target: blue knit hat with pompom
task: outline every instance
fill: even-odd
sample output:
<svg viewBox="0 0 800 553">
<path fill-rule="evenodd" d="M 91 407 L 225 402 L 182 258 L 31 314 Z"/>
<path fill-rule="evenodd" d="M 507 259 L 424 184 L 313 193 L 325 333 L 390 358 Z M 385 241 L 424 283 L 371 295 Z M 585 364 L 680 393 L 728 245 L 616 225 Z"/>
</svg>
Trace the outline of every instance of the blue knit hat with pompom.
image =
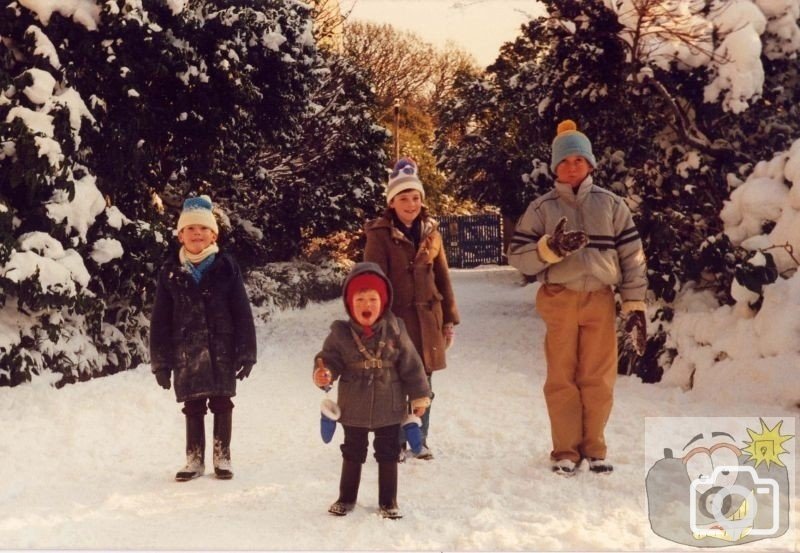
<svg viewBox="0 0 800 553">
<path fill-rule="evenodd" d="M 567 119 L 558 124 L 557 131 L 557 135 L 553 141 L 552 145 L 551 170 L 555 173 L 557 167 L 563 160 L 571 155 L 578 155 L 584 157 L 593 168 L 597 166 L 597 162 L 592 150 L 592 144 L 586 135 L 578 131 L 576 123 L 574 121 Z"/>
<path fill-rule="evenodd" d="M 219 234 L 219 231 L 216 219 L 212 211 L 213 207 L 212 201 L 208 195 L 202 195 L 197 197 L 191 197 L 186 199 L 183 204 L 183 208 L 177 224 L 177 231 L 180 232 L 185 227 L 191 225 L 198 225 L 206 227 L 212 230 L 215 234 Z"/>
</svg>

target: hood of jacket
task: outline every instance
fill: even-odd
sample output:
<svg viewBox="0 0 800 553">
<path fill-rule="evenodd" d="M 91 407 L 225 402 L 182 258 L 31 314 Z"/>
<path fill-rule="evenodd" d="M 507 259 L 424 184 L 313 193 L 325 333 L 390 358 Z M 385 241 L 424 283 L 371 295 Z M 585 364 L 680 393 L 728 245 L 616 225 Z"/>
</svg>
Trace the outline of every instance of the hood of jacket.
<svg viewBox="0 0 800 553">
<path fill-rule="evenodd" d="M 346 313 L 353 319 L 350 308 L 347 304 L 347 290 L 350 283 L 356 276 L 367 273 L 373 273 L 385 283 L 388 297 L 387 305 L 382 306 L 382 312 L 381 319 L 390 311 L 393 303 L 393 291 L 391 283 L 379 265 L 373 262 L 360 262 L 355 264 L 347 276 L 342 287 L 342 300 L 345 306 Z"/>
</svg>

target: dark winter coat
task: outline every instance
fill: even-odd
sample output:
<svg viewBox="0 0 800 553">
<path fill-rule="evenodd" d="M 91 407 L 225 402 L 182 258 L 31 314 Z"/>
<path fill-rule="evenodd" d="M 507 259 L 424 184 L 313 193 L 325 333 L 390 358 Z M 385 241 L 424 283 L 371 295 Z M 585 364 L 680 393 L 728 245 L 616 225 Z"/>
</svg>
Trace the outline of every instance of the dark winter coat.
<svg viewBox="0 0 800 553">
<path fill-rule="evenodd" d="M 244 364 L 254 364 L 256 360 L 256 341 L 253 317 L 240 270 L 234 259 L 228 255 L 219 253 L 198 284 L 175 255 L 164 264 L 159 275 L 156 296 L 151 317 L 150 338 L 151 363 L 153 372 L 166 370 L 172 373 L 177 402 L 212 396 L 234 396 L 236 392 L 236 371 Z"/>
<path fill-rule="evenodd" d="M 449 270 L 438 225 L 433 219 L 423 216 L 419 249 L 415 250 L 414 245 L 393 223 L 391 214 L 388 210 L 383 216 L 367 223 L 365 227 L 366 241 L 364 260 L 378 264 L 388 277 L 394 289 L 393 313 L 402 319 L 414 344 L 421 356 L 427 373 L 446 368 L 445 345 L 443 326 L 447 323 L 459 324 L 459 316 L 449 275 Z"/>
<path fill-rule="evenodd" d="M 345 425 L 373 429 L 401 423 L 407 414 L 408 400 L 430 397 L 430 390 L 421 360 L 401 321 L 387 308 L 380 320 L 373 326 L 374 334 L 369 338 L 363 338 L 363 328 L 352 320 L 335 320 L 321 351 L 316 357 L 322 358 L 327 368 L 332 372 L 334 381 L 338 381 L 338 395 L 337 402 L 341 410 L 340 422 Z M 383 337 L 385 344 L 380 356 L 382 367 L 365 368 L 365 359 L 352 335 L 353 330 L 359 335 L 363 345 L 373 353 L 378 350 L 379 342 Z M 377 265 L 372 263 L 359 263 L 352 270 L 343 287 L 343 299 L 348 282 L 356 275 L 365 272 L 374 272 L 387 281 L 389 293 L 389 305 L 391 305 L 391 284 Z"/>
</svg>

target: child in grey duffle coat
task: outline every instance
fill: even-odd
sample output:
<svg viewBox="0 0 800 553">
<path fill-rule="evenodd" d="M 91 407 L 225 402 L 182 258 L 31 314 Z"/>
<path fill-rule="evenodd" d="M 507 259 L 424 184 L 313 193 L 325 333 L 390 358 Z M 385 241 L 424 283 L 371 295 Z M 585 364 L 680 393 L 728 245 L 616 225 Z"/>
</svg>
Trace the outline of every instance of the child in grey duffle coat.
<svg viewBox="0 0 800 553">
<path fill-rule="evenodd" d="M 339 498 L 329 509 L 330 514 L 341 516 L 353 509 L 356 502 L 362 467 L 367 457 L 369 432 L 374 432 L 374 456 L 379 466 L 379 513 L 386 518 L 402 517 L 397 506 L 397 464 L 400 447 L 397 437 L 401 424 L 406 417 L 409 398 L 415 415 L 421 416 L 430 404 L 430 390 L 422 362 L 406 331 L 405 324 L 391 312 L 392 290 L 390 282 L 376 263 L 359 263 L 354 266 L 344 283 L 343 296 L 349 320 L 335 320 L 321 351 L 316 357 L 313 381 L 323 389 L 338 380 L 338 403 L 341 413 L 339 421 L 343 425 L 345 437 L 341 449 L 343 459 Z"/>
</svg>

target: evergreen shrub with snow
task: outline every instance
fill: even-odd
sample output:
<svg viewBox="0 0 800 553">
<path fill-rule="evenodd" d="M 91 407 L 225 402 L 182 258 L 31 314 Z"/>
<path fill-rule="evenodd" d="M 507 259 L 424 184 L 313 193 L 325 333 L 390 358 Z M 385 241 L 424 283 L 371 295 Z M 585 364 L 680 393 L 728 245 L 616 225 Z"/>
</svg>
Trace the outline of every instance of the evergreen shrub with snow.
<svg viewBox="0 0 800 553">
<path fill-rule="evenodd" d="M 0 10 L 0 385 L 15 385 L 48 371 L 58 385 L 125 370 L 147 361 L 148 316 L 158 267 L 174 246 L 172 227 L 185 196 L 208 192 L 221 209 L 224 245 L 248 268 L 263 266 L 268 261 L 286 261 L 300 254 L 311 237 L 353 230 L 379 206 L 387 133 L 373 121 L 370 90 L 356 69 L 316 48 L 308 5 L 288 0 L 123 0 L 67 2 L 44 0 L 9 1 Z M 304 276 L 304 291 L 324 297 L 327 285 Z M 303 303 L 295 297 L 277 302 Z"/>
<path fill-rule="evenodd" d="M 276 311 L 292 308 L 303 308 L 310 302 L 318 302 L 331 300 L 341 296 L 343 283 L 351 265 L 329 261 L 317 264 L 307 262 L 295 261 L 282 263 L 271 263 L 261 268 L 251 271 L 247 280 L 248 293 L 257 315 L 263 320 L 269 319 Z"/>
<path fill-rule="evenodd" d="M 792 0 L 771 2 L 725 1 L 706 3 L 617 0 L 544 0 L 549 15 L 526 24 L 516 41 L 504 45 L 496 61 L 481 78 L 462 78 L 456 86 L 458 93 L 445 107 L 436 150 L 442 166 L 454 176 L 463 195 L 499 206 L 505 216 L 515 220 L 532 199 L 553 187 L 549 171 L 550 147 L 558 121 L 571 117 L 592 140 L 599 162 L 594 181 L 626 198 L 646 246 L 652 304 L 648 346 L 644 357 L 638 360 L 622 342 L 620 371 L 637 373 L 648 381 L 657 381 L 678 353 L 668 337 L 676 300 L 685 289 L 711 289 L 720 303 L 732 303 L 731 286 L 735 275 L 753 274 L 749 281 L 756 289 L 768 283 L 769 275 L 753 273 L 752 251 L 727 235 L 720 213 L 733 190 L 753 173 L 756 163 L 788 148 L 800 134 L 800 92 L 797 56 L 800 46 L 800 7 Z M 759 233 L 768 233 L 777 218 L 774 214 L 755 218 Z"/>
</svg>

